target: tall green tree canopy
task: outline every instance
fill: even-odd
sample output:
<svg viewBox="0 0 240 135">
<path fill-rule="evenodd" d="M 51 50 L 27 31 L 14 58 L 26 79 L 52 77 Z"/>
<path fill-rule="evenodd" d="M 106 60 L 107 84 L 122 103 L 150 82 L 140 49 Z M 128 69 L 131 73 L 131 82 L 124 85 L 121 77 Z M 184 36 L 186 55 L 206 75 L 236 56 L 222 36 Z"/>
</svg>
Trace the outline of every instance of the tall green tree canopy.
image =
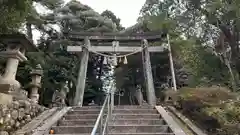
<svg viewBox="0 0 240 135">
<path fill-rule="evenodd" d="M 205 77 L 210 81 L 214 81 L 218 83 L 223 83 L 229 76 L 227 72 L 226 66 L 222 63 L 215 50 L 215 42 L 218 37 L 219 32 L 217 28 L 212 25 L 208 20 L 204 12 L 200 12 L 199 7 L 204 8 L 202 9 L 207 10 L 208 6 L 200 6 L 201 4 L 205 5 L 215 5 L 210 1 L 206 1 L 196 2 L 189 0 L 180 1 L 170 0 L 166 0 L 162 1 L 158 0 L 146 0 L 145 5 L 143 6 L 139 20 L 147 22 L 148 28 L 152 30 L 161 30 L 168 29 L 171 38 L 171 42 L 173 50 L 173 54 L 178 61 L 181 60 L 183 65 L 197 78 L 201 80 Z M 194 7 L 198 5 L 198 8 Z M 196 80 L 193 81 L 196 82 Z"/>
</svg>

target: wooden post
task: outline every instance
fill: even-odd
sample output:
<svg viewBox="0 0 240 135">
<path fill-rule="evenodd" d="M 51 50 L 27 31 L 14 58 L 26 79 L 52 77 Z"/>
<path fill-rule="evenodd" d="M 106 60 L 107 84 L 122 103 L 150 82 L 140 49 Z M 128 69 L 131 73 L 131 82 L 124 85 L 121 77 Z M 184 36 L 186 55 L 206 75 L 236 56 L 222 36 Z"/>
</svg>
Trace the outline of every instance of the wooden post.
<svg viewBox="0 0 240 135">
<path fill-rule="evenodd" d="M 148 102 L 151 106 L 155 106 L 156 104 L 156 99 L 154 86 L 152 72 L 150 57 L 148 49 L 148 44 L 147 40 L 143 40 L 143 42 L 142 47 L 144 48 L 142 53 L 143 63 L 143 69 L 145 81 L 146 88 L 147 94 Z"/>
<path fill-rule="evenodd" d="M 80 69 L 79 70 L 77 83 L 75 96 L 74 101 L 74 105 L 77 106 L 82 106 L 83 102 L 84 93 L 86 80 L 87 69 L 88 65 L 89 53 L 88 49 L 86 49 L 89 48 L 91 46 L 90 41 L 87 36 L 85 39 L 85 47 L 83 48 L 82 53 L 80 65 Z M 86 47 L 87 47 L 88 48 L 84 48 Z"/>
<path fill-rule="evenodd" d="M 176 80 L 175 74 L 173 61 L 171 49 L 169 35 L 167 35 L 168 44 L 169 56 L 170 65 L 172 78 L 173 88 L 174 91 L 177 91 Z"/>
</svg>

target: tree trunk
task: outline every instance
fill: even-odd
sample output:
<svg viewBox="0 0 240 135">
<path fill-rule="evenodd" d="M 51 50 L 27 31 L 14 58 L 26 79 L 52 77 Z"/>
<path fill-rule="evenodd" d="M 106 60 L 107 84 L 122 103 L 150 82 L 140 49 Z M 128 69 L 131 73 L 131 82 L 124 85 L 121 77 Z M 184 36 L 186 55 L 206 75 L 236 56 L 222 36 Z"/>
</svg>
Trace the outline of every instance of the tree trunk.
<svg viewBox="0 0 240 135">
<path fill-rule="evenodd" d="M 238 42 L 239 42 L 235 35 L 234 35 L 235 33 L 233 32 L 226 26 L 222 24 L 222 25 L 219 26 L 220 29 L 224 34 L 229 45 L 231 49 L 232 57 L 232 59 L 236 67 L 236 69 L 238 73 L 239 76 L 240 74 L 240 60 L 239 47 Z M 237 31 L 234 32 L 238 33 Z"/>
<path fill-rule="evenodd" d="M 29 40 L 33 41 L 32 27 L 30 26 L 32 26 L 30 22 L 29 24 L 27 21 L 26 25 L 27 35 Z"/>
<path fill-rule="evenodd" d="M 236 80 L 234 75 L 230 64 L 228 60 L 226 64 L 230 74 L 231 78 L 231 82 L 233 91 L 236 91 L 237 89 Z"/>
<path fill-rule="evenodd" d="M 237 89 L 237 84 L 236 79 L 232 70 L 231 64 L 230 63 L 230 59 L 228 59 L 227 54 L 227 52 L 225 51 L 222 56 L 223 58 L 223 60 L 228 69 L 229 73 L 231 77 L 231 83 L 233 91 L 236 91 Z"/>
</svg>

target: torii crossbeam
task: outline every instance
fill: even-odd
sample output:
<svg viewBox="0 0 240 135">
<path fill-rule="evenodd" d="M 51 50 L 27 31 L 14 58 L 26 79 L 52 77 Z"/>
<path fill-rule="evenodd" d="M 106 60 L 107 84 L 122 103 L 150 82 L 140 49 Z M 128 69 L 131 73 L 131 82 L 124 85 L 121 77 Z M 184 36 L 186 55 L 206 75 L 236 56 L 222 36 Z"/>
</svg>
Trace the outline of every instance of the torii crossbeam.
<svg viewBox="0 0 240 135">
<path fill-rule="evenodd" d="M 159 32 L 153 32 L 135 33 L 128 34 L 114 33 L 110 33 L 92 32 L 70 32 L 68 33 L 64 33 L 70 40 L 75 41 L 83 41 L 86 36 L 92 41 L 99 41 L 103 42 L 103 41 L 107 42 L 112 41 L 129 42 L 138 42 L 144 39 L 148 40 L 148 42 L 161 41 L 161 40 L 165 35 L 166 37 L 165 33 Z"/>
<path fill-rule="evenodd" d="M 120 52 L 125 53 L 126 53 L 138 51 L 142 50 L 142 47 L 136 47 L 126 46 L 122 46 L 116 47 L 114 50 L 113 47 L 109 46 L 89 46 L 88 49 L 91 53 L 91 51 L 96 52 L 105 52 L 109 53 L 113 52 L 122 53 Z M 68 46 L 67 49 L 68 52 L 72 52 L 76 53 L 78 52 L 82 52 L 84 47 L 80 46 Z M 150 46 L 152 47 L 148 47 L 148 51 L 151 52 L 163 52 L 165 48 L 161 46 Z"/>
<path fill-rule="evenodd" d="M 161 35 L 155 34 L 156 35 L 151 34 L 145 35 L 144 34 L 120 35 L 108 33 L 104 33 L 98 34 L 89 33 L 84 35 L 83 33 L 79 33 L 77 34 L 75 33 L 69 36 L 70 39 L 76 41 L 84 41 L 83 45 L 81 46 L 68 46 L 67 48 L 67 52 L 78 53 L 82 52 L 80 70 L 79 68 L 78 81 L 76 88 L 76 92 L 74 101 L 74 105 L 82 106 L 85 87 L 87 68 L 88 64 L 89 52 L 110 52 L 121 53 L 119 52 L 127 53 L 136 52 L 141 50 L 142 52 L 144 73 L 145 83 L 147 90 L 148 103 L 153 106 L 156 105 L 156 99 L 154 86 L 151 65 L 149 52 L 163 52 L 163 51 L 168 48 L 165 48 L 161 46 L 153 46 L 149 47 L 148 44 L 148 40 L 153 41 L 158 41 L 161 39 Z M 131 42 L 139 43 L 139 46 L 120 46 L 122 45 L 114 47 L 105 45 L 104 44 L 104 42 L 114 42 L 112 41 L 117 41 L 126 43 L 130 42 L 129 44 L 133 43 Z M 100 42 L 104 45 L 98 46 L 91 46 L 91 41 L 98 42 Z"/>
</svg>

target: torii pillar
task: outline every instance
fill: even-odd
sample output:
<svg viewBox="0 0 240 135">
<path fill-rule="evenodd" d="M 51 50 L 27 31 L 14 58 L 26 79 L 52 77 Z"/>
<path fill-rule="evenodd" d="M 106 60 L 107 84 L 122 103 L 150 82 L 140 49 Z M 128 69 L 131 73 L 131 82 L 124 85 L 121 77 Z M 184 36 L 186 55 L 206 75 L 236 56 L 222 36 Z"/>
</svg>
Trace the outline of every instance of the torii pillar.
<svg viewBox="0 0 240 135">
<path fill-rule="evenodd" d="M 156 98 L 154 86 L 152 72 L 150 57 L 148 48 L 148 44 L 147 40 L 143 39 L 145 40 L 142 40 L 142 45 L 143 49 L 142 56 L 143 64 L 143 68 L 145 83 L 146 88 L 147 96 L 148 103 L 152 106 L 155 106 L 156 104 Z"/>
<path fill-rule="evenodd" d="M 80 68 L 79 70 L 77 82 L 75 95 L 74 99 L 74 103 L 72 103 L 76 106 L 82 106 L 83 102 L 85 87 L 87 71 L 89 55 L 89 52 L 87 48 L 89 48 L 91 45 L 90 41 L 88 37 L 86 37 L 84 41 L 85 43 L 85 47 L 83 47 L 81 57 Z"/>
</svg>

